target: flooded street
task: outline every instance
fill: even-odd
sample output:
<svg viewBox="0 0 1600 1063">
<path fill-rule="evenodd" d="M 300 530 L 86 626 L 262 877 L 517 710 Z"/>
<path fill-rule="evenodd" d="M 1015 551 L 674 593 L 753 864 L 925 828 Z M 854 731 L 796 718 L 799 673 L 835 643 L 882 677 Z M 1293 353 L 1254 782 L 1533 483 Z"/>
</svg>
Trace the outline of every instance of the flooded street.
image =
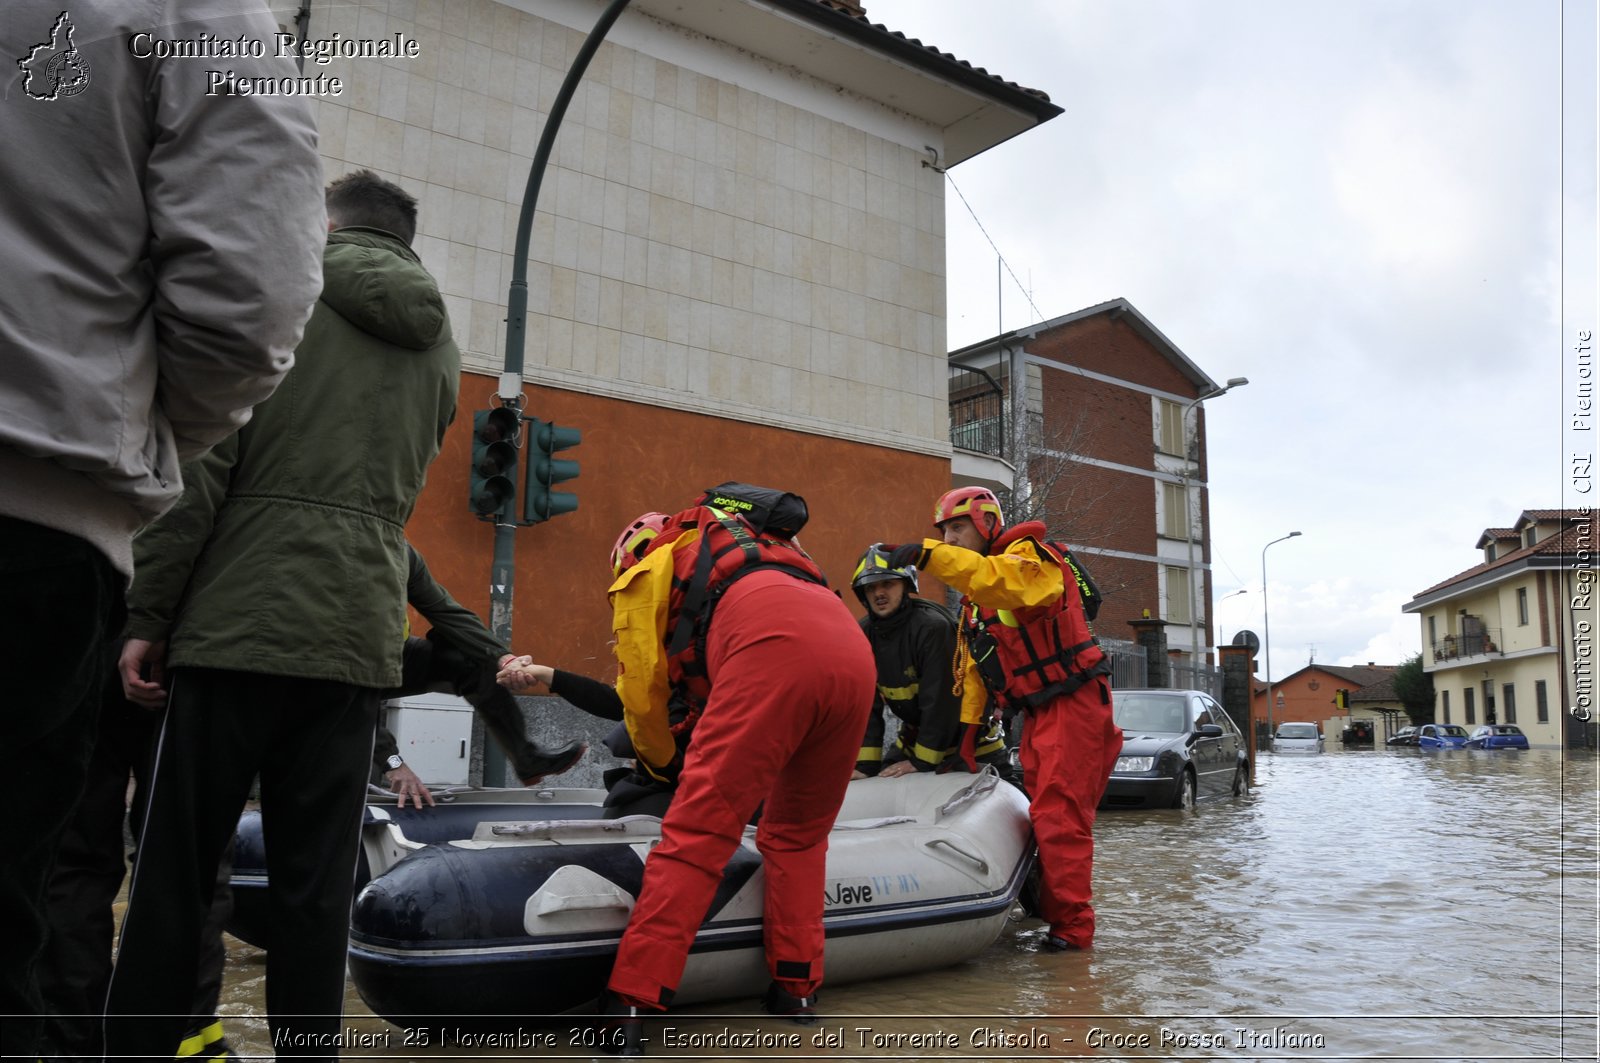
<svg viewBox="0 0 1600 1063">
<path fill-rule="evenodd" d="M 1253 794 L 1195 810 L 1105 813 L 1100 817 L 1096 871 L 1097 947 L 1087 953 L 1039 953 L 1042 931 L 1036 920 L 1013 922 L 984 956 L 959 967 L 874 983 L 824 987 L 821 1024 L 804 1028 L 757 1015 L 756 985 L 750 999 L 674 1012 L 649 1048 L 653 1056 L 675 1058 L 887 1058 L 1594 1059 L 1596 1052 L 1596 759 L 1586 753 L 1393 750 L 1341 751 L 1319 756 L 1263 756 Z M 244 1054 L 269 1055 L 263 1003 L 264 954 L 232 940 L 225 1003 L 230 1040 Z M 351 1027 L 376 1043 L 344 1052 L 349 1058 L 422 1058 L 469 1054 L 457 1045 L 403 1045 L 404 1032 L 370 1015 L 352 985 L 347 1004 Z M 471 1050 L 488 1057 L 590 1055 L 558 1035 L 556 1046 Z M 755 1048 L 731 1044 L 743 1035 L 768 1039 Z"/>
</svg>

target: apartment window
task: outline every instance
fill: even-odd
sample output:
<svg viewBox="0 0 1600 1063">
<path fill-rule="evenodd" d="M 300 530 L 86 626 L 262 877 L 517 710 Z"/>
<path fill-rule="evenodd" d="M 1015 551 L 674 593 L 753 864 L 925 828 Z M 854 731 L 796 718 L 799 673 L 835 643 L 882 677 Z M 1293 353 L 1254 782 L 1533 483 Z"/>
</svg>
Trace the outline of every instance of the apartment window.
<svg viewBox="0 0 1600 1063">
<path fill-rule="evenodd" d="M 1188 568 L 1169 566 L 1166 570 L 1168 608 L 1166 619 L 1173 622 L 1186 624 L 1190 622 L 1191 613 L 1189 573 Z"/>
<path fill-rule="evenodd" d="M 1528 603 L 1527 589 L 1523 587 L 1516 590 L 1518 624 L 1525 627 L 1529 622 Z"/>
<path fill-rule="evenodd" d="M 1162 483 L 1163 521 L 1162 534 L 1170 538 L 1181 539 L 1188 539 L 1188 508 L 1186 502 L 1186 487 L 1182 484 Z"/>
<path fill-rule="evenodd" d="M 1475 691 L 1470 687 L 1463 690 L 1463 704 L 1465 720 L 1465 725 L 1472 725 L 1476 723 L 1475 712 Z"/>
<path fill-rule="evenodd" d="M 1428 642 L 1430 647 L 1434 647 L 1437 643 L 1436 624 L 1436 617 L 1429 615 L 1427 619 Z"/>
<path fill-rule="evenodd" d="M 1447 724 L 1451 723 L 1450 708 L 1450 692 L 1447 690 L 1441 692 L 1442 722 Z"/>
<path fill-rule="evenodd" d="M 1514 684 L 1507 683 L 1502 686 L 1502 696 L 1504 715 L 1504 723 L 1509 724 L 1517 724 L 1515 690 Z"/>
<path fill-rule="evenodd" d="M 1183 407 L 1177 403 L 1159 399 L 1161 439 L 1160 448 L 1162 452 L 1180 456 L 1187 456 L 1186 437 L 1184 426 Z"/>
<path fill-rule="evenodd" d="M 1549 717 L 1547 689 L 1545 680 L 1535 680 L 1535 697 L 1536 719 L 1537 723 L 1549 723 Z"/>
</svg>

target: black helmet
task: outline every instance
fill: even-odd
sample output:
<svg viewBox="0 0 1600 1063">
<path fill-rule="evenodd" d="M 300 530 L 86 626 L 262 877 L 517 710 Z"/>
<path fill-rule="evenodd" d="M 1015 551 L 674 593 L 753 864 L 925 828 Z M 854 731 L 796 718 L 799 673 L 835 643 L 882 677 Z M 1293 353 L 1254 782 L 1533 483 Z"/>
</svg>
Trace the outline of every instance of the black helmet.
<svg viewBox="0 0 1600 1063">
<path fill-rule="evenodd" d="M 895 568 L 890 566 L 890 556 L 881 543 L 873 543 L 864 553 L 854 571 L 851 584 L 862 604 L 866 604 L 865 588 L 874 583 L 892 579 L 903 579 L 909 586 L 909 593 L 915 593 L 918 588 L 916 568 L 910 566 Z"/>
</svg>

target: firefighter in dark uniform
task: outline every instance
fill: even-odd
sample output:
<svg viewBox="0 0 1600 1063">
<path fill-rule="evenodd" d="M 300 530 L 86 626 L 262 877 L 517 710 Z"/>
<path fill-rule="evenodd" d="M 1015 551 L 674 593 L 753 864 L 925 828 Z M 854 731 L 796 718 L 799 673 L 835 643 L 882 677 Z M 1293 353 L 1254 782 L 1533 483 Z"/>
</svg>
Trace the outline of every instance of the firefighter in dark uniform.
<svg viewBox="0 0 1600 1063">
<path fill-rule="evenodd" d="M 877 668 L 877 697 L 858 756 L 855 777 L 894 777 L 915 772 L 972 771 L 990 763 L 1004 776 L 1010 775 L 1002 730 L 997 719 L 990 719 L 987 698 L 976 698 L 965 720 L 962 695 L 955 691 L 951 672 L 957 644 L 956 619 L 939 604 L 917 596 L 917 577 L 915 567 L 892 567 L 882 544 L 872 544 L 862 556 L 853 574 L 852 587 L 868 613 L 859 623 L 871 644 Z M 886 713 L 892 713 L 900 723 L 897 737 L 885 753 Z"/>
</svg>

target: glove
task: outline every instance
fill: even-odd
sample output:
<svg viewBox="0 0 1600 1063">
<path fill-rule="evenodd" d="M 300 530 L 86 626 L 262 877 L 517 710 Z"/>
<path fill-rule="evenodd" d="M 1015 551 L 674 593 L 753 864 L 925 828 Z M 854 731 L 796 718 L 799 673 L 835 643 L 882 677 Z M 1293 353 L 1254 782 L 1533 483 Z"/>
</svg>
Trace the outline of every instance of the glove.
<svg viewBox="0 0 1600 1063">
<path fill-rule="evenodd" d="M 908 544 L 891 546 L 886 544 L 883 548 L 888 552 L 890 565 L 893 568 L 915 567 L 920 569 L 925 566 L 928 554 L 927 548 L 921 543 Z"/>
<path fill-rule="evenodd" d="M 684 765 L 684 755 L 681 749 L 676 751 L 667 765 L 663 766 L 652 766 L 642 759 L 636 759 L 639 774 L 653 780 L 658 783 L 675 787 Z"/>
</svg>

